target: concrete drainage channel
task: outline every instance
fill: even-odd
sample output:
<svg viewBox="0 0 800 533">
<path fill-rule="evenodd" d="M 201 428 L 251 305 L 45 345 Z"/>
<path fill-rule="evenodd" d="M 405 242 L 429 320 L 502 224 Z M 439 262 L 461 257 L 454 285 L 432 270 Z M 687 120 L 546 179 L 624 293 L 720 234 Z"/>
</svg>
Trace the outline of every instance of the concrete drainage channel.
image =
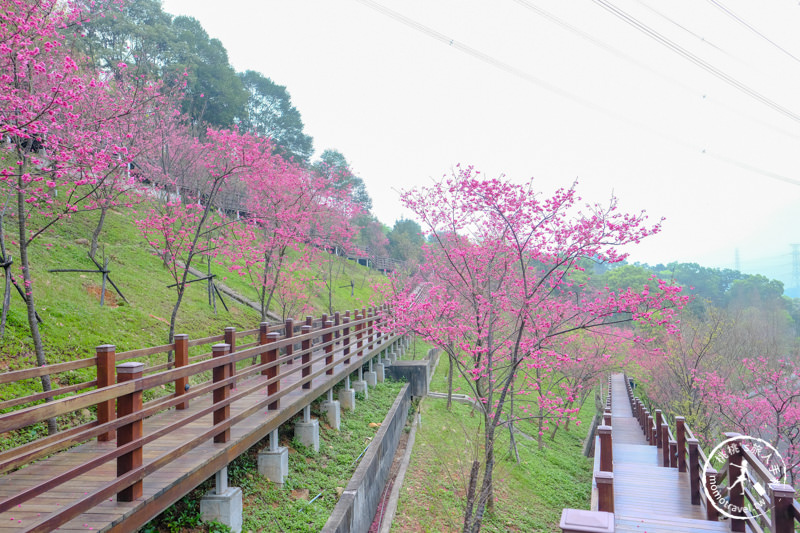
<svg viewBox="0 0 800 533">
<path fill-rule="evenodd" d="M 388 532 L 396 509 L 399 493 L 410 458 L 418 421 L 416 415 L 404 447 L 397 448 L 402 438 L 412 398 L 421 398 L 427 394 L 429 382 L 438 358 L 438 352 L 432 349 L 424 360 L 398 361 L 386 369 L 387 377 L 409 381 L 399 394 L 329 518 L 322 531 L 326 533 L 366 533 L 370 531 Z"/>
</svg>

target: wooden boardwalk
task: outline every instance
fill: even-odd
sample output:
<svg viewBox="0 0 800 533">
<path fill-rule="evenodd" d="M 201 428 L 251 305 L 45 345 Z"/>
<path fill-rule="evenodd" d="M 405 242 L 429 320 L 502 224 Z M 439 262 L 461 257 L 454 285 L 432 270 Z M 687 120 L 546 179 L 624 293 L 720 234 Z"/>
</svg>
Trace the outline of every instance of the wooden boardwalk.
<svg viewBox="0 0 800 533">
<path fill-rule="evenodd" d="M 352 356 L 348 366 L 341 361 L 334 368 L 333 376 L 322 373 L 312 381 L 310 389 L 302 389 L 297 382 L 301 379 L 298 371 L 281 379 L 281 392 L 294 388 L 280 399 L 280 410 L 268 411 L 266 407 L 231 427 L 231 439 L 226 443 L 215 443 L 209 439 L 194 447 L 189 452 L 153 472 L 143 479 L 143 497 L 131 502 L 118 502 L 116 496 L 105 496 L 94 508 L 57 528 L 61 532 L 111 531 L 130 532 L 139 528 L 168 506 L 214 474 L 296 414 L 389 345 L 396 341 L 396 337 L 385 338 L 362 357 Z M 0 532 L 27 531 L 60 507 L 82 499 L 98 498 L 96 488 L 116 479 L 115 461 L 111 461 L 24 503 L 0 515 Z M 0 477 L 0 500 L 13 496 L 116 448 L 116 441 L 100 442 L 96 439 Z M 189 423 L 179 431 L 170 433 L 143 447 L 143 462 L 145 466 L 164 454 L 190 442 L 214 426 L 209 414 Z M 151 434 L 210 405 L 212 395 L 208 394 L 192 401 L 186 410 L 168 410 L 144 420 L 144 435 Z M 231 418 L 265 400 L 266 386 L 262 391 L 247 395 L 231 404 Z M 232 394 L 245 390 L 267 379 L 261 375 L 238 382 Z M 312 375 L 324 366 L 324 361 L 317 361 L 312 368 Z"/>
<path fill-rule="evenodd" d="M 662 533 L 701 532 L 728 531 L 727 522 L 705 520 L 701 505 L 691 505 L 688 473 L 679 473 L 677 468 L 659 466 L 659 449 L 647 443 L 638 421 L 633 416 L 623 375 L 615 373 L 612 377 L 611 395 L 612 399 L 612 435 L 615 521 L 617 532 Z"/>
</svg>

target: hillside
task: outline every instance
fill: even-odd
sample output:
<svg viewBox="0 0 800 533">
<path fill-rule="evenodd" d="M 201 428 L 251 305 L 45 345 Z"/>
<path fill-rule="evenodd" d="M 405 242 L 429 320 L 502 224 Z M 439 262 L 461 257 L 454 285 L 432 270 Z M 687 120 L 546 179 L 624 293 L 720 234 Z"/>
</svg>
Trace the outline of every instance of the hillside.
<svg viewBox="0 0 800 533">
<path fill-rule="evenodd" d="M 68 221 L 54 226 L 33 249 L 31 262 L 34 267 L 34 290 L 48 364 L 93 355 L 96 345 L 115 344 L 118 351 L 163 344 L 168 341 L 169 318 L 175 298 L 174 290 L 166 287 L 174 282 L 160 259 L 146 244 L 134 225 L 137 209 L 112 210 L 106 219 L 97 260 L 107 259 L 110 277 L 128 301 L 123 301 L 109 285 L 106 289 L 105 305 L 100 307 L 101 274 L 85 272 L 48 272 L 54 269 L 95 269 L 87 254 L 89 237 L 99 215 L 93 212 L 76 214 Z M 227 312 L 218 299 L 216 312 L 209 304 L 206 281 L 189 285 L 177 319 L 176 331 L 189 334 L 191 338 L 220 334 L 225 327 L 252 328 L 259 322 L 260 313 L 245 305 L 225 297 Z M 11 305 L 5 334 L 0 344 L 2 370 L 13 370 L 34 366 L 35 360 L 24 304 L 12 286 Z M 342 310 L 366 305 L 372 293 L 371 285 L 380 278 L 380 274 L 342 258 L 336 258 L 333 273 L 333 307 Z M 242 277 L 229 273 L 226 265 L 212 262 L 211 269 L 221 282 L 246 298 L 255 299 L 255 292 Z M 7 252 L 13 257 L 19 257 L 13 236 L 14 226 L 6 223 Z M 327 293 L 312 297 L 310 304 L 321 313 L 327 308 Z M 0 398 L 5 399 L 19 392 L 0 388 Z M 194 264 L 197 269 L 207 270 L 208 264 Z M 38 382 L 30 385 L 40 391 Z M 352 298 L 350 283 L 351 279 L 354 285 Z"/>
</svg>

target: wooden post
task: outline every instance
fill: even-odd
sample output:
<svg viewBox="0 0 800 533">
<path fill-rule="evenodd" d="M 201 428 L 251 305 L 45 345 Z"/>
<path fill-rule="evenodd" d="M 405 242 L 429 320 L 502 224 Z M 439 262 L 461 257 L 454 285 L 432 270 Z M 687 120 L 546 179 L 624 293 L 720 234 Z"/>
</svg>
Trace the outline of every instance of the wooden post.
<svg viewBox="0 0 800 533">
<path fill-rule="evenodd" d="M 661 409 L 656 409 L 654 415 L 655 413 L 655 426 L 658 430 L 656 437 L 656 444 L 657 448 L 662 448 L 666 441 L 662 439 L 661 429 L 664 422 L 662 411 Z"/>
<path fill-rule="evenodd" d="M 662 451 L 662 466 L 666 467 L 670 467 L 669 448 L 669 428 L 667 423 L 662 423 L 658 428 L 659 437 L 658 440 L 659 442 L 663 442 Z"/>
<path fill-rule="evenodd" d="M 119 397 L 117 403 L 117 413 L 118 419 L 142 410 L 142 391 L 139 390 Z M 141 446 L 122 455 L 117 458 L 117 477 L 121 476 L 133 470 L 142 466 L 143 455 Z M 139 419 L 118 428 L 117 441 L 117 448 L 139 439 L 143 436 L 143 421 Z M 142 377 L 144 364 L 137 362 L 126 362 L 116 366 L 118 383 L 137 380 Z M 123 502 L 130 502 L 142 497 L 143 489 L 142 479 L 117 492 L 117 500 Z"/>
<path fill-rule="evenodd" d="M 174 361 L 175 369 L 189 365 L 188 344 L 188 334 L 174 334 L 175 357 Z M 181 396 L 186 393 L 189 386 L 189 377 L 183 377 L 175 380 L 175 396 Z M 189 406 L 189 402 L 187 401 L 177 405 L 176 410 L 186 410 Z"/>
<path fill-rule="evenodd" d="M 648 443 L 649 445 L 656 445 L 653 432 L 652 428 L 653 426 L 653 417 L 648 413 L 646 421 L 646 431 L 645 431 Z"/>
<path fill-rule="evenodd" d="M 737 483 L 737 479 L 743 473 L 741 469 L 743 457 L 740 441 L 734 441 L 737 446 L 737 452 L 729 455 L 727 479 L 729 491 L 728 496 L 730 504 L 730 509 L 743 508 L 745 503 L 744 486 L 742 482 Z M 745 520 L 735 519 L 730 520 L 731 531 L 738 532 L 744 532 L 746 524 Z M 737 432 L 723 433 L 727 440 L 739 436 Z M 740 516 L 739 514 L 732 512 L 728 513 L 735 516 Z"/>
<path fill-rule="evenodd" d="M 603 416 L 603 424 L 607 426 L 611 426 L 612 424 L 612 418 L 611 411 L 607 409 L 606 409 Z"/>
<path fill-rule="evenodd" d="M 311 375 L 311 339 L 302 340 L 301 349 L 303 352 L 302 359 L 301 359 L 303 367 L 301 373 L 302 379 Z M 301 333 L 303 335 L 310 333 L 312 329 L 311 325 L 305 324 L 307 325 L 302 326 Z M 311 389 L 311 380 L 302 385 L 302 389 Z"/>
<path fill-rule="evenodd" d="M 350 329 L 348 325 L 350 321 L 350 317 L 346 315 L 343 319 L 343 323 L 345 327 L 342 329 L 342 333 L 343 355 L 345 357 L 344 364 L 347 365 L 350 363 L 350 358 L 346 356 L 350 355 Z"/>
<path fill-rule="evenodd" d="M 598 490 L 598 511 L 605 512 L 614 513 L 614 503 L 613 472 L 599 471 L 595 473 L 595 480 Z"/>
<path fill-rule="evenodd" d="M 699 439 L 691 438 L 687 439 L 689 460 L 688 471 L 689 469 L 690 493 L 691 503 L 694 505 L 700 505 L 700 475 L 699 452 Z"/>
<path fill-rule="evenodd" d="M 305 319 L 305 325 L 309 326 L 313 326 L 313 316 L 311 316 L 307 315 Z"/>
<path fill-rule="evenodd" d="M 224 331 L 224 343 L 229 345 L 229 352 L 227 353 L 232 353 L 236 351 L 236 339 L 235 335 L 236 329 L 235 327 L 226 327 Z M 236 370 L 235 363 L 231 363 L 229 366 L 229 376 L 235 376 Z M 230 384 L 229 388 L 234 390 L 235 381 Z"/>
<path fill-rule="evenodd" d="M 213 382 L 216 383 L 223 381 L 229 377 L 230 367 L 229 363 L 213 367 Z M 230 416 L 230 403 L 213 411 L 213 425 L 216 425 L 227 420 Z M 221 386 L 213 389 L 213 403 L 216 404 L 224 401 L 228 399 L 230 394 L 230 388 L 226 386 Z M 225 343 L 221 344 L 217 344 L 212 347 L 212 358 L 218 358 L 229 354 L 229 345 Z M 230 427 L 215 435 L 213 439 L 215 443 L 225 443 L 229 441 L 230 437 Z"/>
<path fill-rule="evenodd" d="M 272 348 L 262 353 L 262 363 L 266 364 L 278 361 L 278 348 Z M 280 380 L 276 379 L 274 383 L 270 383 L 267 387 L 267 392 L 268 396 L 272 396 L 280 391 Z M 265 372 L 269 381 L 277 377 L 279 369 L 279 364 L 262 371 L 262 376 Z M 266 344 L 276 343 L 279 337 L 278 332 L 272 332 L 266 335 Z M 280 400 L 276 400 L 268 405 L 268 410 L 278 410 L 280 405 Z"/>
<path fill-rule="evenodd" d="M 794 502 L 795 490 L 789 485 L 777 483 L 769 483 L 769 494 L 772 504 L 770 533 L 794 533 L 795 529 L 794 526 L 795 519 L 792 507 Z"/>
<path fill-rule="evenodd" d="M 704 472 L 704 481 L 706 489 L 706 493 L 709 495 L 712 501 L 715 493 L 713 488 L 716 484 L 716 479 L 719 473 L 714 469 L 710 467 Z M 719 512 L 712 502 L 707 499 L 706 502 L 706 519 L 710 521 L 718 521 L 719 516 Z M 722 490 L 718 486 L 718 490 Z"/>
<path fill-rule="evenodd" d="M 675 416 L 676 426 L 677 457 L 677 464 L 679 472 L 686 472 L 686 436 L 685 417 L 681 416 Z"/>
<path fill-rule="evenodd" d="M 325 362 L 326 366 L 332 364 L 334 360 L 333 351 L 333 345 L 331 341 L 333 340 L 333 335 L 330 331 L 323 334 L 323 344 L 326 344 L 324 350 L 326 354 Z M 323 323 L 323 327 L 326 329 L 332 328 L 333 324 L 334 323 L 328 320 Z M 326 375 L 333 375 L 334 370 L 332 367 L 326 370 Z"/>
<path fill-rule="evenodd" d="M 673 468 L 677 468 L 677 441 L 670 438 L 668 442 L 669 454 L 669 467 Z"/>
<path fill-rule="evenodd" d="M 645 431 L 645 427 L 647 424 L 647 409 L 645 409 L 643 400 L 639 400 L 639 428 L 640 426 L 645 435 L 648 433 Z"/>
<path fill-rule="evenodd" d="M 597 427 L 597 432 L 600 438 L 600 471 L 613 472 L 613 461 L 612 438 L 612 428 L 606 425 Z"/>
<path fill-rule="evenodd" d="M 373 308 L 369 308 L 368 311 L 368 315 L 367 315 L 369 319 L 367 325 L 367 332 L 368 336 L 367 343 L 367 347 L 368 351 L 372 349 L 372 346 L 374 338 L 374 331 L 373 327 L 374 325 L 374 315 Z"/>
<path fill-rule="evenodd" d="M 365 324 L 356 324 L 356 339 L 357 343 L 356 345 L 357 357 L 363 357 L 363 351 L 362 347 L 363 343 L 362 338 Z M 357 314 L 355 318 L 356 321 L 359 321 L 363 319 L 363 315 Z"/>
<path fill-rule="evenodd" d="M 261 346 L 268 344 L 269 325 L 265 322 L 259 323 L 259 331 L 258 344 Z M 260 364 L 263 365 L 267 363 L 267 350 L 263 350 L 260 355 Z M 261 371 L 261 376 L 267 376 L 269 371 L 265 369 Z"/>
<path fill-rule="evenodd" d="M 115 345 L 106 345 L 96 346 L 96 353 L 97 363 L 96 368 L 98 389 L 115 384 Z M 116 416 L 115 409 L 115 399 L 110 399 L 97 404 L 97 422 L 101 424 L 114 420 Z M 116 430 L 111 430 L 98 436 L 97 440 L 101 442 L 113 440 L 116 435 Z"/>
<path fill-rule="evenodd" d="M 290 318 L 285 321 L 285 338 L 287 339 L 293 337 L 294 328 L 293 323 L 293 319 Z M 287 361 L 287 364 L 293 364 L 293 344 L 289 343 L 285 348 L 285 352 Z"/>
<path fill-rule="evenodd" d="M 338 327 L 341 323 L 341 318 L 340 311 L 339 313 L 338 311 L 334 313 L 334 326 Z M 335 333 L 335 339 L 339 339 L 341 335 L 341 333 L 338 329 Z"/>
</svg>

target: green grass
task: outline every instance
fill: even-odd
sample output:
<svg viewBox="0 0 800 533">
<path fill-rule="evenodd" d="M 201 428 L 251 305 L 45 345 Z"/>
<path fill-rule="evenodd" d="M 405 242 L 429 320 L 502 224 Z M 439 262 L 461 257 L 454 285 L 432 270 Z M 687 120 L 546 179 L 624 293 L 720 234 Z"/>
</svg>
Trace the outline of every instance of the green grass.
<svg viewBox="0 0 800 533">
<path fill-rule="evenodd" d="M 400 359 L 403 360 L 420 360 L 426 357 L 429 351 L 433 346 L 430 344 L 420 340 L 416 337 L 413 337 L 408 350 L 403 355 Z"/>
<path fill-rule="evenodd" d="M 280 444 L 289 447 L 289 475 L 284 487 L 280 489 L 257 473 L 257 452 L 267 446 L 267 439 L 252 448 L 229 465 L 229 484 L 243 489 L 243 531 L 282 531 L 288 533 L 315 532 L 321 530 L 338 500 L 337 489 L 345 488 L 358 465 L 357 460 L 379 428 L 369 427 L 370 423 L 381 423 L 403 385 L 398 382 L 387 381 L 369 390 L 369 401 L 357 401 L 355 412 L 342 411 L 341 431 L 333 430 L 321 421 L 320 426 L 320 449 L 318 453 L 292 440 L 292 423 L 283 424 L 280 429 Z M 192 531 L 201 526 L 199 519 L 199 498 L 214 485 L 209 480 L 153 521 L 145 531 Z M 319 415 L 317 402 L 312 405 L 312 415 Z M 319 495 L 313 503 L 308 502 Z"/>
<path fill-rule="evenodd" d="M 537 442 L 517 435 L 516 439 L 521 464 L 517 464 L 510 452 L 508 430 L 498 430 L 495 447 L 497 463 L 494 472 L 496 504 L 494 512 L 486 514 L 483 531 L 557 532 L 561 511 L 565 507 L 589 509 L 592 461 L 582 455 L 582 444 L 595 407 L 587 403 L 579 414 L 580 425 L 571 425 L 569 431 L 558 430 L 554 442 L 545 437 L 545 450 L 538 450 Z M 421 426 L 417 432 L 411 463 L 407 472 L 392 531 L 403 532 L 409 531 L 432 532 L 459 531 L 463 520 L 464 501 L 471 462 L 475 459 L 482 460 L 483 430 L 480 417 L 469 405 L 454 403 L 449 413 L 444 399 L 427 398 L 421 404 Z M 432 382 L 432 390 L 446 391 L 447 360 L 442 358 Z M 520 421 L 519 428 L 535 438 L 535 425 Z M 455 387 L 462 378 L 454 376 Z"/>
<path fill-rule="evenodd" d="M 89 239 L 99 216 L 97 212 L 79 213 L 57 224 L 41 236 L 30 250 L 35 302 L 43 322 L 40 326 L 47 362 L 51 364 L 94 356 L 96 345 L 113 344 L 118 352 L 164 344 L 168 342 L 169 320 L 175 300 L 175 290 L 166 287 L 174 282 L 161 260 L 145 243 L 133 222 L 147 206 L 109 211 L 101 237 L 98 259 L 108 258 L 111 277 L 128 300 L 128 304 L 117 296 L 109 285 L 105 306 L 99 306 L 101 275 L 89 273 L 50 273 L 50 269 L 94 269 L 94 265 L 87 256 Z M 228 325 L 241 330 L 256 328 L 261 317 L 256 310 L 226 298 L 227 312 L 218 301 L 216 314 L 208 302 L 206 284 L 199 282 L 188 286 L 176 323 L 176 333 L 187 333 L 191 339 L 220 335 Z M 0 372 L 17 370 L 37 366 L 24 303 L 13 288 L 5 336 L 0 341 Z M 360 307 L 371 298 L 373 282 L 381 275 L 342 259 L 341 275 L 364 279 L 363 286 L 351 299 L 349 287 L 337 294 L 336 303 L 344 309 Z M 42 391 L 38 378 L 0 386 L 0 401 Z M 44 424 L 4 436 L 0 449 L 6 449 L 44 435 Z M 60 374 L 53 377 L 54 388 L 89 381 L 95 378 L 94 367 Z M 19 255 L 15 223 L 6 217 L 6 237 L 8 253 L 15 258 L 14 275 L 21 284 L 21 277 L 17 268 Z M 223 282 L 247 297 L 253 298 L 245 282 L 227 273 L 227 266 L 212 262 L 212 272 L 228 278 Z M 59 426 L 66 427 L 93 417 L 91 408 L 59 419 Z M 145 400 L 171 392 L 168 386 L 162 390 L 147 391 Z M 166 354 L 149 357 L 148 364 L 165 362 Z M 192 348 L 190 356 L 207 352 L 209 347 Z M 195 267 L 204 272 L 207 265 L 198 263 Z"/>
</svg>

